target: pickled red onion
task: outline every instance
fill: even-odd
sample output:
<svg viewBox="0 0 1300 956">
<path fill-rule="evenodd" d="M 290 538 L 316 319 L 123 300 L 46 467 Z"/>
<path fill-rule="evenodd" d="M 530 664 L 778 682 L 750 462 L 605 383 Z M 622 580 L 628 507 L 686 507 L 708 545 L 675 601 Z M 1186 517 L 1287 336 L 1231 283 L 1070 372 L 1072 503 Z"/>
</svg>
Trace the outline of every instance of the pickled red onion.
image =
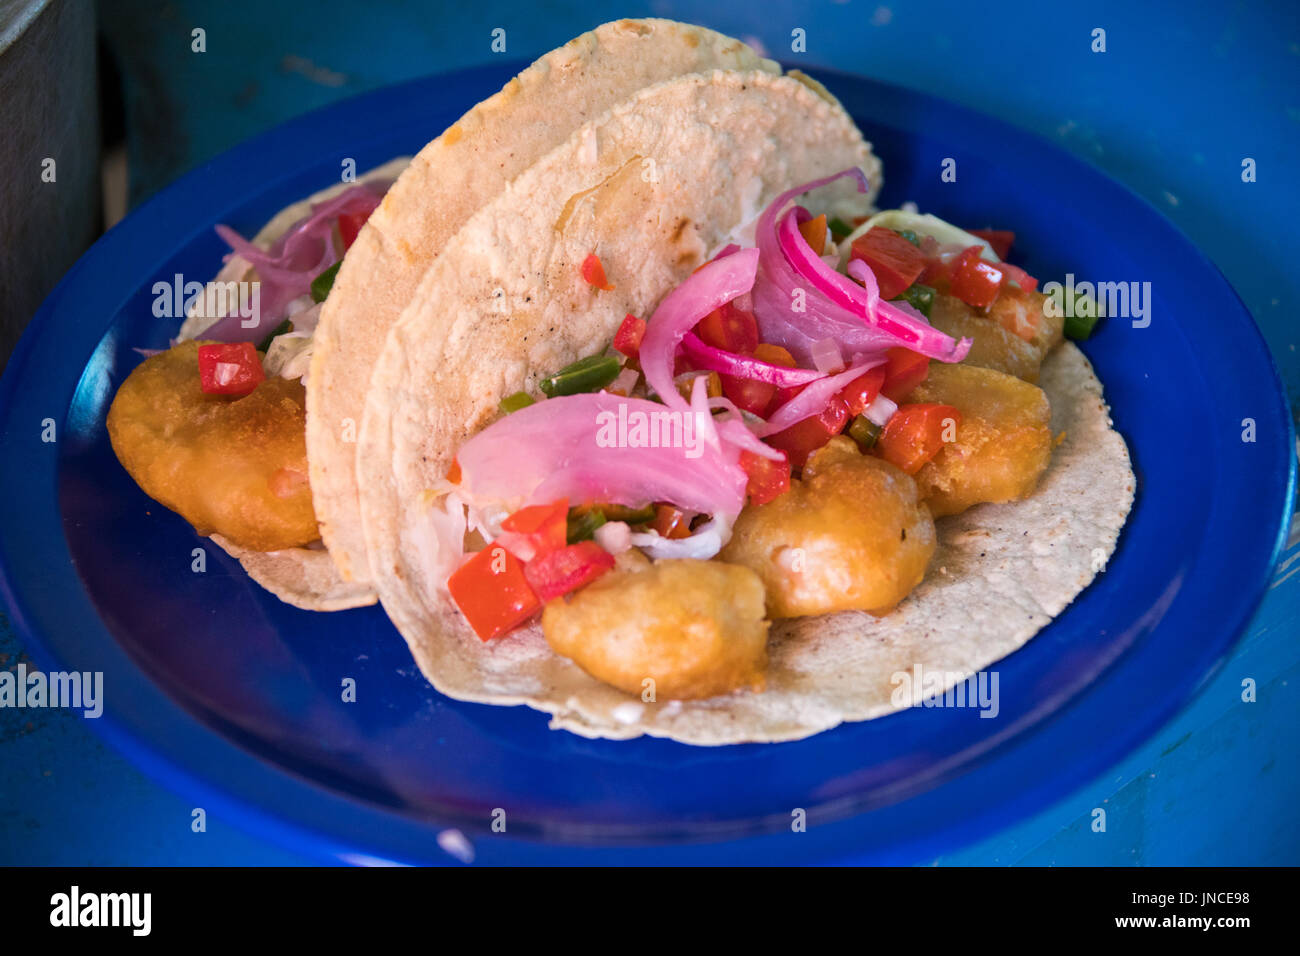
<svg viewBox="0 0 1300 956">
<path fill-rule="evenodd" d="M 759 259 L 759 249 L 742 249 L 706 264 L 673 290 L 662 300 L 649 321 L 639 352 L 639 360 L 648 385 L 668 407 L 682 409 L 689 403 L 676 392 L 673 382 L 673 363 L 677 348 L 686 334 L 705 316 L 753 287 Z"/>
<path fill-rule="evenodd" d="M 764 423 L 755 416 L 755 424 L 752 428 L 746 422 L 744 414 L 733 402 L 723 397 L 708 398 L 707 405 L 710 410 L 721 409 L 723 414 L 714 416 L 714 424 L 721 439 L 733 445 L 738 449 L 748 451 L 761 457 L 777 460 L 782 457 L 782 453 L 761 441 L 757 436 L 756 432 Z"/>
<path fill-rule="evenodd" d="M 475 503 L 502 502 L 511 507 L 568 497 L 571 502 L 598 501 L 637 507 L 665 501 L 684 509 L 710 514 L 738 515 L 744 503 L 747 477 L 730 442 L 720 441 L 707 410 L 702 416 L 672 390 L 683 407 L 672 410 L 657 402 L 602 393 L 589 393 L 547 399 L 503 417 L 467 441 L 456 453 L 461 473 L 459 491 Z M 646 424 L 645 438 L 656 440 L 660 447 L 638 446 L 632 436 L 637 420 Z M 694 429 L 692 440 L 686 441 L 687 427 Z"/>
<path fill-rule="evenodd" d="M 758 433 L 763 436 L 774 434 L 815 415 L 820 414 L 838 391 L 865 372 L 884 363 L 885 356 L 878 356 L 859 361 L 846 370 L 835 375 L 823 377 L 804 388 L 800 393 L 776 409 Z"/>
<path fill-rule="evenodd" d="M 880 299 L 876 281 L 864 263 L 850 264 L 850 275 L 863 281 L 862 287 L 839 273 L 813 251 L 798 229 L 799 220 L 810 215 L 798 207 L 786 213 L 786 207 L 795 197 L 846 176 L 856 178 L 860 192 L 866 189 L 865 174 L 856 167 L 787 190 L 762 212 L 755 235 L 760 255 L 753 293 L 754 309 L 763 341 L 787 347 L 801 363 L 813 364 L 813 345 L 826 338 L 835 339 L 844 354 L 868 354 L 899 345 L 943 361 L 959 361 L 971 347 L 968 339 L 959 342 Z"/>
<path fill-rule="evenodd" d="M 232 250 L 223 259 L 228 262 L 235 256 L 245 260 L 256 272 L 260 287 L 259 315 L 253 326 L 244 325 L 246 318 L 236 313 L 222 318 L 203 332 L 203 339 L 222 342 L 259 341 L 285 317 L 288 304 L 295 298 L 309 293 L 312 280 L 340 259 L 331 240 L 335 220 L 344 212 L 370 214 L 380 203 L 392 180 L 372 180 L 349 187 L 330 199 L 313 205 L 311 213 L 295 223 L 267 249 L 262 249 L 222 223 L 214 229 Z"/>
<path fill-rule="evenodd" d="M 694 366 L 699 369 L 767 383 L 781 387 L 793 387 L 810 383 L 824 376 L 820 371 L 774 365 L 750 356 L 722 350 L 708 345 L 691 332 L 687 332 L 682 339 L 682 349 Z"/>
</svg>

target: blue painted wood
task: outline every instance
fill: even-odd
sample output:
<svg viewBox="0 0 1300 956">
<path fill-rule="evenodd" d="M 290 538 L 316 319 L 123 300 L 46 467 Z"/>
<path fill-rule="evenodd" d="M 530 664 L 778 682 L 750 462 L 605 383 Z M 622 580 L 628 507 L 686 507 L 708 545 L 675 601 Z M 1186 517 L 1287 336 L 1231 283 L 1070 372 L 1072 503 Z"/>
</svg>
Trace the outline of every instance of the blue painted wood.
<svg viewBox="0 0 1300 956">
<path fill-rule="evenodd" d="M 100 17 L 126 81 L 133 199 L 138 200 L 234 143 L 311 108 L 400 79 L 487 62 L 493 28 L 506 29 L 508 57 L 535 55 L 604 20 L 645 13 L 694 21 L 760 42 L 774 55 L 876 76 L 977 108 L 1054 139 L 1154 202 L 1219 265 L 1254 314 L 1275 356 L 1294 406 L 1300 390 L 1295 321 L 1300 293 L 1291 264 L 1297 197 L 1293 176 L 1300 143 L 1300 12 L 1286 4 L 1185 2 L 1175 15 L 1126 3 L 1092 4 L 1086 13 L 1031 3 L 1000 4 L 996 17 L 980 4 L 853 2 L 815 7 L 775 0 L 761 10 L 743 3 L 539 4 L 414 5 L 372 0 L 362 17 L 335 0 L 319 3 L 308 19 L 292 4 L 212 5 L 183 0 L 164 6 L 129 0 L 105 5 Z M 1127 863 L 1294 864 L 1300 861 L 1299 703 L 1300 542 L 1294 533 L 1271 590 L 1231 660 L 1179 717 L 1124 763 L 1052 808 L 980 843 L 940 855 L 936 863 Z M 65 711 L 0 711 L 0 863 L 295 863 L 300 859 L 209 817 L 207 834 L 191 833 L 189 804 L 146 779 Z M 15 667 L 23 652 L 0 619 L 0 666 Z M 205 29 L 207 53 L 191 52 L 191 30 Z M 1106 53 L 1090 52 L 1094 28 L 1106 29 Z M 789 49 L 795 29 L 806 31 L 806 55 Z M 1257 182 L 1242 182 L 1241 163 L 1256 160 Z M 1093 811 L 1106 810 L 1106 832 L 1093 832 Z M 1242 681 L 1255 682 L 1256 702 L 1242 702 Z"/>
</svg>

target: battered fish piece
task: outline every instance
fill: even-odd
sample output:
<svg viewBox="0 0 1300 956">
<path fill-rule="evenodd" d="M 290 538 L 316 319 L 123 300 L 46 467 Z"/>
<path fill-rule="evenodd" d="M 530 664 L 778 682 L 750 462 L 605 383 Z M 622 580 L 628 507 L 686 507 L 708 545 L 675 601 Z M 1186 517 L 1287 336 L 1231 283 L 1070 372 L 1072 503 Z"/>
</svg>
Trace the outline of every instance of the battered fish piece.
<svg viewBox="0 0 1300 956">
<path fill-rule="evenodd" d="M 936 517 L 959 513 L 978 503 L 1012 501 L 1032 494 L 1049 462 L 1051 453 L 1050 404 L 1042 389 L 999 371 L 972 366 L 931 363 L 927 378 L 909 395 L 909 402 L 950 404 L 962 412 L 955 441 L 945 445 L 914 477 L 921 496 Z"/>
<path fill-rule="evenodd" d="M 936 294 L 929 319 L 934 327 L 955 338 L 969 337 L 973 345 L 962 363 L 1004 372 L 1031 383 L 1037 382 L 1042 360 L 1063 338 L 1063 318 L 1046 315 L 1043 305 L 1047 297 L 1038 292 L 1024 296 L 1001 295 L 994 302 L 986 315 L 951 295 Z"/>
<path fill-rule="evenodd" d="M 1043 357 L 1064 340 L 1064 315 L 1051 316 L 1045 306 L 1049 297 L 1037 291 L 1020 295 L 1000 294 L 988 308 L 989 318 L 1005 329 L 1012 332 L 1038 349 Z"/>
<path fill-rule="evenodd" d="M 200 342 L 188 341 L 147 359 L 121 384 L 106 418 L 109 437 L 119 461 L 146 494 L 183 517 L 202 535 L 220 533 L 245 549 L 269 551 L 305 545 L 319 538 L 309 485 L 305 441 L 305 390 L 298 379 L 269 378 L 244 397 L 209 395 L 201 390 L 197 355 Z"/>
<path fill-rule="evenodd" d="M 656 699 L 702 699 L 742 689 L 763 689 L 769 622 L 764 619 L 763 584 L 749 569 L 713 560 L 670 559 L 643 565 L 640 571 L 633 562 L 624 562 L 583 589 L 547 603 L 541 621 L 546 641 L 555 652 L 569 658 L 590 675 L 628 693 L 641 696 L 646 678 L 653 680 Z"/>
<path fill-rule="evenodd" d="M 801 480 L 792 480 L 790 490 L 764 505 L 747 507 L 738 518 L 730 541 L 719 557 L 755 570 L 766 588 L 768 613 L 773 617 L 792 617 L 858 609 L 881 614 L 891 609 L 921 582 L 937 544 L 932 515 L 919 500 L 916 483 L 899 468 L 881 459 L 861 454 L 853 440 L 839 435 L 809 458 Z"/>
</svg>

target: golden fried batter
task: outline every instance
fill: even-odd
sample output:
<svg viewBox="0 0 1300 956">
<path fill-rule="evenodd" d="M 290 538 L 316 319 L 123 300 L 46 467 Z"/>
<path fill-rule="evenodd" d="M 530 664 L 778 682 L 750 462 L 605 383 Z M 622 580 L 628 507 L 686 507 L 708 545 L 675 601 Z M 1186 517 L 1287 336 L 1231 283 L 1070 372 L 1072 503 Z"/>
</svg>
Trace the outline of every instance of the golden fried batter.
<svg viewBox="0 0 1300 956">
<path fill-rule="evenodd" d="M 246 549 L 269 551 L 304 545 L 319 538 L 309 485 L 305 443 L 305 390 L 299 380 L 270 378 L 240 399 L 202 392 L 197 357 L 199 342 L 189 341 L 145 360 L 123 381 L 108 413 L 107 426 L 112 445 L 122 465 L 149 496 L 185 517 L 200 534 L 220 533 Z"/>
<path fill-rule="evenodd" d="M 1028 382 L 1036 382 L 1044 355 L 1039 348 L 984 316 L 954 296 L 940 294 L 935 297 L 931 310 L 931 322 L 934 327 L 955 339 L 970 338 L 973 344 L 962 363 L 1005 372 Z"/>
<path fill-rule="evenodd" d="M 962 414 L 955 441 L 945 445 L 915 476 L 917 488 L 935 516 L 955 514 L 981 502 L 1005 502 L 1031 495 L 1051 458 L 1050 404 L 1042 389 L 1000 372 L 976 366 L 931 364 L 927 378 L 910 394 L 908 401 L 954 405 Z"/>
<path fill-rule="evenodd" d="M 641 696 L 653 679 L 656 700 L 709 698 L 744 688 L 762 689 L 767 659 L 763 585 L 751 570 L 713 560 L 672 559 L 659 561 L 640 570 L 615 569 L 573 594 L 548 602 L 543 613 L 541 626 L 552 650 L 573 660 L 587 673 L 628 693 Z"/>
<path fill-rule="evenodd" d="M 1048 296 L 1036 291 L 1021 295 L 1000 294 L 987 310 L 991 320 L 1029 342 L 1041 352 L 1040 360 L 1063 341 L 1064 315 L 1051 315 L 1046 307 Z"/>
<path fill-rule="evenodd" d="M 731 539 L 719 558 L 754 569 L 766 587 L 768 612 L 774 617 L 793 617 L 845 610 L 888 611 L 921 582 L 937 542 L 931 513 L 919 502 L 916 485 L 902 470 L 876 457 L 861 455 L 852 439 L 839 435 L 811 456 L 800 480 L 792 480 L 790 490 L 766 504 L 746 508 L 739 517 Z"/>
<path fill-rule="evenodd" d="M 951 295 L 937 294 L 931 309 L 931 325 L 954 338 L 969 337 L 973 345 L 962 363 L 1004 372 L 1031 383 L 1037 382 L 1041 364 L 1050 350 L 1062 341 L 1063 317 L 1046 315 L 1043 305 L 1047 298 L 1040 293 L 1032 293 L 1025 297 L 1002 295 L 996 299 L 986 315 Z M 1016 330 L 1025 332 L 1030 338 L 1021 336 Z"/>
</svg>

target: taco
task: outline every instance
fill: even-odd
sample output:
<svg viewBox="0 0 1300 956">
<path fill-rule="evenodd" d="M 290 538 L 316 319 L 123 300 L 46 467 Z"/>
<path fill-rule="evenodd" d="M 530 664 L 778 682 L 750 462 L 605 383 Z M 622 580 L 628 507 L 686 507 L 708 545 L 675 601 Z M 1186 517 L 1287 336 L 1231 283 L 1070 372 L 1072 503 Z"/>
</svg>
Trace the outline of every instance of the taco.
<svg viewBox="0 0 1300 956">
<path fill-rule="evenodd" d="M 374 604 L 376 595 L 367 585 L 344 580 L 319 539 L 308 475 L 305 438 L 307 374 L 313 330 L 338 265 L 367 219 L 411 160 L 399 157 L 349 183 L 339 183 L 277 213 L 251 241 L 223 225 L 217 231 L 232 249 L 218 275 L 189 300 L 184 321 L 168 349 L 149 354 L 120 386 L 106 418 L 109 437 L 119 461 L 148 495 L 178 513 L 239 561 L 253 579 L 286 602 L 305 609 L 329 611 Z"/>
<path fill-rule="evenodd" d="M 898 692 L 898 675 L 915 675 L 937 694 L 1020 646 L 1059 613 L 1105 564 L 1131 505 L 1134 481 L 1124 441 L 1111 427 L 1100 384 L 1032 276 L 1006 261 L 1007 233 L 975 234 L 903 209 L 871 214 L 880 168 L 852 121 L 833 99 L 795 77 L 733 71 L 683 77 L 646 88 L 578 130 L 473 215 L 430 268 L 389 336 L 371 379 L 356 464 L 363 527 L 379 597 L 430 682 L 455 699 L 533 707 L 552 714 L 552 726 L 594 737 L 662 736 L 697 745 L 790 740 L 913 704 Z M 939 310 L 961 331 L 955 338 L 930 321 Z"/>
<path fill-rule="evenodd" d="M 422 275 L 466 220 L 503 190 L 506 184 L 571 135 L 585 117 L 596 116 L 643 87 L 678 75 L 722 69 L 781 71 L 740 41 L 698 26 L 647 18 L 606 23 L 538 59 L 496 94 L 473 108 L 421 151 L 378 210 L 348 256 L 324 308 L 315 341 L 308 395 L 308 446 L 312 488 L 322 536 L 346 580 L 365 581 L 370 577 L 358 507 L 355 471 L 356 441 L 371 370 L 391 328 L 413 295 Z"/>
<path fill-rule="evenodd" d="M 182 515 L 240 561 L 254 579 L 288 603 L 310 610 L 337 610 L 375 602 L 357 516 L 353 460 L 370 368 L 387 333 L 427 267 L 460 224 L 544 152 L 563 141 L 588 113 L 599 113 L 644 86 L 680 74 L 722 67 L 780 72 L 743 43 L 704 28 L 654 19 L 608 23 L 545 55 L 420 151 L 416 158 L 395 160 L 350 185 L 343 183 L 280 212 L 250 243 L 224 225 L 218 230 L 233 252 L 207 292 L 223 293 L 216 307 L 210 294 L 196 297 L 171 351 L 149 357 L 124 384 L 109 414 L 110 437 L 121 462 L 148 494 Z M 251 318 L 226 308 L 224 292 L 241 286 L 260 292 L 259 315 Z M 199 367 L 205 361 L 231 381 L 204 378 Z"/>
</svg>

